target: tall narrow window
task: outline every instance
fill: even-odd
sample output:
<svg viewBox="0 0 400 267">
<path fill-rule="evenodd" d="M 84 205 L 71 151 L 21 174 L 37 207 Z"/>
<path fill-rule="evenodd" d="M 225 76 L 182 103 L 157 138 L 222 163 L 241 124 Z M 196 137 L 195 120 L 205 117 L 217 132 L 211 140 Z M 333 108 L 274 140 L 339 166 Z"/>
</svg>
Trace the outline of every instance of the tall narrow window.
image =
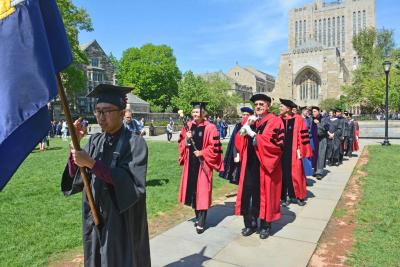
<svg viewBox="0 0 400 267">
<path fill-rule="evenodd" d="M 303 25 L 304 29 L 303 34 L 303 43 L 306 43 L 307 35 L 307 25 L 306 20 L 304 20 Z"/>
<path fill-rule="evenodd" d="M 301 47 L 302 41 L 302 22 L 300 19 L 299 24 L 299 39 L 298 43 Z"/>
<path fill-rule="evenodd" d="M 336 39 L 335 41 L 336 38 L 335 33 L 336 26 L 335 21 L 335 17 L 333 17 L 332 22 L 332 44 L 334 47 L 336 43 Z"/>
<path fill-rule="evenodd" d="M 366 27 L 366 10 L 363 10 L 363 29 L 367 28 Z"/>
<path fill-rule="evenodd" d="M 345 18 L 346 17 L 342 16 L 342 32 L 341 30 L 342 38 L 341 37 L 342 44 L 342 50 L 344 53 L 345 49 Z"/>
<path fill-rule="evenodd" d="M 323 19 L 323 45 L 326 45 L 326 19 Z"/>
<path fill-rule="evenodd" d="M 298 45 L 298 23 L 296 20 L 295 25 L 295 47 L 299 46 Z"/>
<path fill-rule="evenodd" d="M 322 23 L 320 18 L 319 23 L 319 28 L 318 26 L 319 30 L 318 28 L 319 34 L 318 41 L 321 45 L 322 41 Z"/>
<path fill-rule="evenodd" d="M 340 30 L 340 18 L 338 15 L 337 20 L 337 46 L 340 50 L 341 43 L 340 42 L 340 33 L 341 35 Z"/>
<path fill-rule="evenodd" d="M 357 27 L 356 22 L 356 12 L 353 12 L 353 36 L 354 36 L 357 34 L 357 30 L 356 25 Z"/>
<path fill-rule="evenodd" d="M 315 20 L 314 23 L 314 41 L 317 42 L 317 20 Z"/>
<path fill-rule="evenodd" d="M 331 20 L 332 19 L 328 18 L 328 47 L 332 46 L 331 45 Z"/>
<path fill-rule="evenodd" d="M 361 11 L 358 11 L 358 33 L 361 32 L 362 29 L 361 24 Z"/>
</svg>

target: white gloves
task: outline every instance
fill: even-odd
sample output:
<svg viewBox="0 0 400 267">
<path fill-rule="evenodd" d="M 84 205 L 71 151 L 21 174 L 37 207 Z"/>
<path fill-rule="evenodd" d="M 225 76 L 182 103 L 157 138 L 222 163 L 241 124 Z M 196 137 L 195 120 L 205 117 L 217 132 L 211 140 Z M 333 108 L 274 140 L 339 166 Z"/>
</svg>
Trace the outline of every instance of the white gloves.
<svg viewBox="0 0 400 267">
<path fill-rule="evenodd" d="M 250 127 L 248 124 L 245 125 L 241 128 L 244 129 L 246 131 L 247 135 L 248 135 L 253 138 L 256 134 Z"/>
</svg>

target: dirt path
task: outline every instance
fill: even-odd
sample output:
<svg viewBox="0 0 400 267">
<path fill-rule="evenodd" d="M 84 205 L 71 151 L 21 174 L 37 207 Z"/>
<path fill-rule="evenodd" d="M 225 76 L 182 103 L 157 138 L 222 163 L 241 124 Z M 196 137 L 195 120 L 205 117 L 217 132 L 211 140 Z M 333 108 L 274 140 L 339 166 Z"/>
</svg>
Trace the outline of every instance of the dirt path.
<svg viewBox="0 0 400 267">
<path fill-rule="evenodd" d="M 356 227 L 355 217 L 356 207 L 362 196 L 360 178 L 367 175 L 367 174 L 360 169 L 368 162 L 368 147 L 365 147 L 357 164 L 342 196 L 327 226 L 324 231 L 316 249 L 308 264 L 309 267 L 343 266 L 346 266 L 345 262 L 353 245 L 353 234 Z"/>
</svg>

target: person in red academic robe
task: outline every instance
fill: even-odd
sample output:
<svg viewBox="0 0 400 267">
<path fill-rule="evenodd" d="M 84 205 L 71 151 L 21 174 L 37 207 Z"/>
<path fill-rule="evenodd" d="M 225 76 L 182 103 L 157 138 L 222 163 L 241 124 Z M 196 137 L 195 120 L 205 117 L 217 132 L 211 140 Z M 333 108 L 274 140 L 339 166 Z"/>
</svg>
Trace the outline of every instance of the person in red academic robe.
<svg viewBox="0 0 400 267">
<path fill-rule="evenodd" d="M 287 206 L 291 203 L 296 203 L 301 206 L 305 205 L 305 200 L 307 195 L 306 184 L 306 177 L 304 173 L 303 163 L 302 159 L 312 157 L 312 148 L 311 150 L 309 135 L 307 126 L 302 116 L 293 113 L 292 110 L 296 105 L 290 100 L 280 99 L 281 103 L 280 108 L 280 117 L 284 125 L 285 132 L 284 149 L 282 159 L 282 186 L 281 201 L 282 205 Z"/>
<path fill-rule="evenodd" d="M 352 151 L 358 151 L 359 149 L 359 125 L 357 121 L 352 118 L 353 113 L 350 113 L 350 117 L 353 121 L 354 125 L 354 134 L 353 138 Z"/>
<path fill-rule="evenodd" d="M 202 234 L 204 230 L 207 211 L 211 204 L 213 170 L 219 172 L 223 171 L 222 150 L 222 146 L 216 126 L 204 119 L 206 114 L 204 102 L 194 102 L 193 105 L 192 115 L 193 119 L 187 126 L 182 129 L 178 142 L 179 156 L 179 164 L 183 165 L 183 169 L 180 186 L 179 197 L 179 202 L 192 207 L 195 211 L 196 219 L 195 225 L 197 233 Z"/>
<path fill-rule="evenodd" d="M 260 238 L 264 239 L 269 236 L 272 222 L 280 219 L 280 202 L 282 175 L 281 164 L 281 158 L 283 147 L 283 125 L 281 120 L 274 114 L 269 112 L 269 108 L 271 104 L 271 98 L 264 94 L 254 94 L 250 100 L 255 104 L 255 113 L 258 118 L 252 117 L 247 117 L 242 120 L 242 128 L 235 138 L 235 145 L 240 157 L 241 169 L 235 210 L 235 214 L 243 216 L 245 226 L 242 230 L 242 236 L 248 236 L 257 231 L 257 218 L 260 218 Z"/>
</svg>

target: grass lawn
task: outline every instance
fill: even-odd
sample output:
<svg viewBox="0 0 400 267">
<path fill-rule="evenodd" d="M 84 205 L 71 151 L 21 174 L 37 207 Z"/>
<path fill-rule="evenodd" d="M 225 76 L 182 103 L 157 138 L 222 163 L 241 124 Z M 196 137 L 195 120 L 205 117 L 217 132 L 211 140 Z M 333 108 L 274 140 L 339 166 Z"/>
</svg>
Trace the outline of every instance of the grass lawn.
<svg viewBox="0 0 400 267">
<path fill-rule="evenodd" d="M 390 147 L 374 146 L 368 146 L 369 155 L 368 163 L 364 169 L 368 175 L 362 178 L 362 188 L 363 196 L 357 208 L 356 219 L 357 225 L 355 233 L 355 242 L 350 254 L 350 258 L 347 263 L 353 266 L 400 266 L 400 257 L 399 255 L 400 247 L 400 177 L 399 173 L 400 167 L 400 146 L 394 145 Z"/>
<path fill-rule="evenodd" d="M 57 139 L 52 139 L 50 149 L 45 152 L 33 151 L 17 171 L 9 183 L 0 194 L 0 266 L 43 266 L 56 254 L 78 248 L 82 246 L 81 233 L 81 194 L 65 198 L 60 191 L 60 180 L 68 154 L 67 143 Z M 177 143 L 155 142 L 148 142 L 149 150 L 149 160 L 147 180 L 147 202 L 148 214 L 150 219 L 159 214 L 164 214 L 176 207 L 181 172 L 181 168 L 177 163 Z M 218 188 L 228 183 L 214 175 L 214 188 Z"/>
</svg>

